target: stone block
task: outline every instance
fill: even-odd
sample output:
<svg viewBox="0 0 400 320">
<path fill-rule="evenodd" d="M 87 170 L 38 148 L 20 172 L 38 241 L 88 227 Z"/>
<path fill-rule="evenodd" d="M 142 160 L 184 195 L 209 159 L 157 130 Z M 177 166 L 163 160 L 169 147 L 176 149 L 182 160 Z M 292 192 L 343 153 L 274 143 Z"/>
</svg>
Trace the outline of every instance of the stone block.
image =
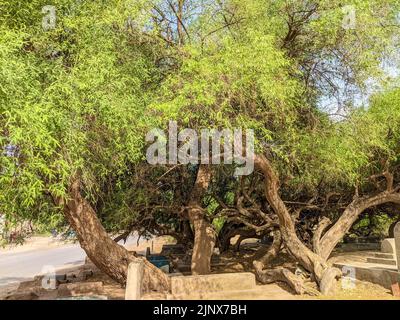
<svg viewBox="0 0 400 320">
<path fill-rule="evenodd" d="M 384 253 L 389 253 L 394 254 L 395 252 L 395 239 L 393 238 L 386 238 L 388 239 L 384 239 L 381 244 L 381 252 Z"/>
<path fill-rule="evenodd" d="M 394 230 L 395 242 L 395 251 L 397 263 L 399 275 L 399 283 L 400 281 L 400 222 L 398 222 L 395 226 Z"/>
<path fill-rule="evenodd" d="M 379 258 L 390 259 L 395 260 L 395 258 L 394 254 L 386 253 L 379 252 L 375 252 L 374 254 L 373 252 L 374 257 Z"/>
<path fill-rule="evenodd" d="M 227 273 L 225 274 L 197 275 L 171 277 L 171 292 L 173 295 L 186 294 L 190 294 L 194 292 L 215 292 L 226 291 L 245 290 L 254 289 L 256 285 L 255 275 L 251 273 Z"/>
<path fill-rule="evenodd" d="M 371 263 L 380 264 L 396 266 L 396 260 L 392 259 L 380 258 L 372 257 L 368 257 L 367 260 L 367 262 Z"/>
<path fill-rule="evenodd" d="M 343 270 L 345 266 L 347 271 L 351 268 L 354 268 L 354 274 L 356 279 L 361 281 L 365 281 L 380 285 L 390 290 L 393 283 L 398 282 L 398 273 L 395 267 L 390 266 L 380 267 L 373 267 L 367 263 L 353 262 L 355 263 L 334 263 L 334 266 L 338 268 Z"/>
<path fill-rule="evenodd" d="M 140 300 L 142 295 L 142 285 L 144 269 L 144 265 L 143 261 L 139 261 L 135 262 L 129 263 L 128 270 L 126 287 L 125 296 L 125 300 Z"/>
</svg>

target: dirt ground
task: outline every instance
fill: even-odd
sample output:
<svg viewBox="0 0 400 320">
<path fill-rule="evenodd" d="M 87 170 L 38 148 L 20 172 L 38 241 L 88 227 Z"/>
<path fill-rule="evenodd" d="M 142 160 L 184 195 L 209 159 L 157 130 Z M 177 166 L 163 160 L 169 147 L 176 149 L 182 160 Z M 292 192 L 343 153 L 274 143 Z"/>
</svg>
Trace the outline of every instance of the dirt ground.
<svg viewBox="0 0 400 320">
<path fill-rule="evenodd" d="M 306 299 L 337 300 L 400 300 L 399 298 L 393 296 L 391 291 L 379 285 L 368 282 L 356 280 L 353 286 L 349 286 L 341 281 L 338 283 L 335 296 L 327 296 L 321 295 L 317 296 L 303 295 L 294 295 L 290 288 L 284 283 L 278 283 L 279 286 L 287 292 L 291 294 L 294 298 L 299 300 Z M 214 268 L 213 272 L 217 273 L 230 272 L 252 272 L 251 263 L 252 259 L 250 258 L 255 254 L 255 249 L 244 245 L 239 253 L 230 253 L 222 256 L 222 261 L 227 261 L 222 265 Z M 272 266 L 283 266 L 289 269 L 293 270 L 297 268 L 290 256 L 284 252 L 283 252 L 274 260 Z M 350 253 L 346 252 L 336 254 L 335 259 L 332 259 L 332 262 L 338 260 L 339 257 L 355 257 Z"/>
<path fill-rule="evenodd" d="M 360 281 L 356 281 L 353 288 L 349 288 L 338 282 L 337 291 L 334 296 L 326 296 L 294 295 L 288 287 L 283 283 L 264 285 L 259 284 L 256 291 L 243 293 L 242 299 L 284 299 L 307 300 L 311 299 L 330 300 L 399 300 L 399 298 L 395 298 L 390 291 L 381 286 L 367 282 Z M 213 267 L 212 273 L 218 273 L 241 272 L 251 271 L 251 258 L 255 251 L 255 247 L 244 245 L 240 252 L 236 252 L 221 255 L 219 263 Z M 103 294 L 107 299 L 114 300 L 119 300 L 124 299 L 125 291 L 122 287 L 106 275 L 101 272 L 95 267 L 89 264 L 80 269 L 90 267 L 93 272 L 88 278 L 80 283 L 87 283 L 102 282 L 103 286 Z M 163 244 L 172 242 L 168 236 L 151 241 L 142 242 L 139 246 L 133 245 L 128 248 L 129 250 L 142 251 L 149 247 L 153 253 L 160 253 Z M 292 269 L 296 267 L 293 263 L 288 255 L 282 254 L 274 261 L 274 265 L 281 265 Z M 0 299 L 9 298 L 14 294 L 22 291 L 13 289 L 6 292 L 0 293 Z M 32 282 L 23 286 L 24 292 L 28 292 L 37 290 L 37 283 Z M 38 299 L 53 299 L 57 298 L 56 292 L 44 294 L 39 294 Z M 146 297 L 149 299 L 161 299 L 166 297 L 155 294 Z M 212 294 L 208 297 L 204 295 L 203 300 L 216 298 Z M 225 298 L 218 294 L 218 298 Z M 74 271 L 78 272 L 79 268 Z M 230 299 L 234 296 L 226 298 Z M 241 298 L 235 296 L 234 298 Z"/>
<path fill-rule="evenodd" d="M 400 300 L 400 298 L 396 297 L 392 295 L 391 291 L 379 285 L 368 282 L 361 281 L 355 280 L 354 288 L 348 289 L 343 289 L 340 282 L 338 292 L 333 296 L 319 296 L 315 298 L 325 300 Z"/>
<path fill-rule="evenodd" d="M 376 284 L 356 280 L 353 288 L 347 288 L 346 284 L 338 283 L 336 294 L 333 296 L 325 296 L 295 295 L 286 284 L 282 283 L 264 286 L 260 284 L 260 291 L 254 293 L 254 299 L 263 299 L 263 296 L 268 299 L 273 295 L 273 299 L 290 299 L 307 300 L 311 299 L 330 300 L 400 300 L 400 299 L 393 296 L 390 290 Z M 241 272 L 249 271 L 247 267 L 248 262 L 245 258 L 252 255 L 248 253 L 246 254 L 242 251 L 237 256 L 237 261 L 232 261 L 230 257 L 222 257 L 221 265 L 217 266 L 213 269 L 212 273 L 218 273 Z M 109 299 L 124 299 L 125 291 L 111 279 L 103 274 L 97 272 L 89 281 L 103 281 L 105 290 Z M 291 263 L 287 257 L 283 256 L 274 263 L 289 266 Z M 153 295 L 152 298 L 157 298 L 157 295 Z M 205 295 L 203 299 L 208 299 Z M 260 292 L 265 289 L 266 292 Z M 240 256 L 243 258 L 238 258 Z M 272 292 L 267 292 L 268 290 Z"/>
</svg>

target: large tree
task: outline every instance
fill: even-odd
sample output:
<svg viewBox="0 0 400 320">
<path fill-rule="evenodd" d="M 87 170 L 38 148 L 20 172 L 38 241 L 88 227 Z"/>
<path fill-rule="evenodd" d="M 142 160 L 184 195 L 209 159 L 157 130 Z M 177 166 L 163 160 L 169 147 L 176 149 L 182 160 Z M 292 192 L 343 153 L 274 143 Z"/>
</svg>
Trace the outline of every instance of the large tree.
<svg viewBox="0 0 400 320">
<path fill-rule="evenodd" d="M 125 282 L 128 263 L 139 259 L 111 240 L 108 232 L 128 234 L 135 229 L 145 234 L 172 234 L 183 242 L 193 243 L 192 268 L 193 273 L 209 273 L 214 245 L 224 242 L 239 229 L 259 236 L 273 231 L 273 246 L 254 265 L 261 281 L 287 280 L 298 293 L 304 290 L 303 284 L 286 269 L 269 270 L 269 261 L 283 246 L 313 277 L 323 290 L 338 275 L 338 271 L 329 267 L 327 260 L 335 246 L 364 210 L 388 202 L 398 202 L 398 90 L 372 98 L 370 109 L 355 109 L 354 98 L 364 93 L 369 84 L 384 85 L 384 66 L 397 52 L 397 21 L 398 1 L 350 1 L 344 12 L 340 1 L 274 1 L 268 0 L 232 1 L 109 1 L 95 2 L 55 1 L 52 9 L 43 1 L 2 2 L 0 49 L 1 74 L 0 93 L 1 166 L 0 187 L 0 212 L 10 221 L 63 217 L 76 232 L 81 245 L 98 267 L 121 283 Z M 155 127 L 166 129 L 170 120 L 176 120 L 179 126 L 196 129 L 241 127 L 254 130 L 256 138 L 256 173 L 246 178 L 232 178 L 232 166 L 191 165 L 173 167 L 148 165 L 144 159 L 146 133 Z M 147 288 L 168 289 L 167 277 L 146 261 Z M 313 239 L 307 242 L 298 231 L 303 212 L 315 212 Z M 323 107 L 328 103 L 337 102 L 338 113 Z M 215 221 L 226 221 L 219 238 Z M 56 16 L 55 26 L 51 17 L 54 8 Z M 353 8 L 356 20 L 351 22 Z"/>
<path fill-rule="evenodd" d="M 7 1 L 2 3 L 0 51 L 1 68 L 0 111 L 1 149 L 9 151 L 1 153 L 1 211 L 9 221 L 46 215 L 62 215 L 75 231 L 82 247 L 93 262 L 103 271 L 122 284 L 126 281 L 127 266 L 130 262 L 139 259 L 111 239 L 99 220 L 95 211 L 111 204 L 102 202 L 102 194 L 118 193 L 122 181 L 134 171 L 134 165 L 142 160 L 143 136 L 149 120 L 144 115 L 152 87 L 160 76 L 155 64 L 159 50 L 157 42 L 151 42 L 135 30 L 129 32 L 125 26 L 129 15 L 140 25 L 140 10 L 147 7 L 142 2 L 132 6 L 128 1 L 93 3 L 80 3 L 73 1 L 55 1 L 56 24 L 43 30 L 42 19 L 51 19 L 41 13 L 46 3 L 42 1 L 27 1 L 19 2 Z M 156 289 L 168 289 L 168 281 L 165 275 L 145 260 L 146 287 Z M 45 15 L 53 14 L 44 10 Z"/>
<path fill-rule="evenodd" d="M 395 1 L 352 2 L 345 9 L 336 1 L 273 1 L 229 1 L 204 12 L 204 18 L 186 25 L 187 37 L 186 45 L 178 49 L 184 53 L 179 69 L 167 78 L 160 90 L 160 103 L 154 107 L 169 118 L 178 119 L 180 125 L 196 128 L 241 126 L 254 129 L 259 143 L 255 163 L 265 177 L 265 195 L 274 214 L 278 216 L 283 242 L 289 251 L 322 287 L 339 275 L 339 271 L 329 267 L 326 261 L 333 249 L 365 209 L 389 202 L 397 202 L 397 195 L 391 185 L 393 172 L 388 172 L 376 161 L 387 139 L 387 134 L 372 121 L 364 120 L 370 116 L 352 110 L 358 97 L 364 93 L 368 83 L 381 84 L 385 80 L 382 62 L 392 58 L 397 49 L 396 14 L 399 4 Z M 307 209 L 313 208 L 323 212 L 312 241 L 315 248 L 311 249 L 304 245 L 296 233 L 295 215 L 305 208 L 293 208 L 288 203 L 303 205 Z M 330 225 L 326 211 L 334 193 L 343 193 L 348 206 L 344 212 L 336 205 L 336 223 L 324 234 L 325 229 Z M 382 174 L 389 179 L 386 190 L 372 189 L 367 178 Z M 337 113 L 325 107 L 326 102 L 337 101 Z M 302 199 L 281 198 L 294 193 Z M 387 170 L 391 170 L 391 160 L 387 159 Z M 347 21 L 348 15 L 353 16 L 355 21 Z M 321 201 L 320 206 L 315 202 L 316 198 Z"/>
</svg>

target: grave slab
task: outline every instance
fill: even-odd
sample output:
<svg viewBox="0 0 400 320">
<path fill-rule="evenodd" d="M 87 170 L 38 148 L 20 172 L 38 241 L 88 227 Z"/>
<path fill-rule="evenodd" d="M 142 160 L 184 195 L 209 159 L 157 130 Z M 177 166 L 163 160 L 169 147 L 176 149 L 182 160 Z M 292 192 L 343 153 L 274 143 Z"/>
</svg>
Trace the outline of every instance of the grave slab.
<svg viewBox="0 0 400 320">
<path fill-rule="evenodd" d="M 396 283 L 398 276 L 397 268 L 393 266 L 386 265 L 361 262 L 343 263 L 345 262 L 335 262 L 333 266 L 342 270 L 346 269 L 344 270 L 354 269 L 354 275 L 357 280 L 365 281 L 380 285 L 387 289 L 391 290 L 393 283 Z"/>
<path fill-rule="evenodd" d="M 378 264 L 390 265 L 395 266 L 397 265 L 395 259 L 380 258 L 372 257 L 368 257 L 367 260 L 367 262 Z"/>
<path fill-rule="evenodd" d="M 191 276 L 185 276 L 171 277 L 171 292 L 173 295 L 198 293 L 205 292 L 215 292 L 228 291 L 247 290 L 254 289 L 256 285 L 255 275 L 251 273 L 228 273 L 224 274 L 199 275 Z"/>
<path fill-rule="evenodd" d="M 142 281 L 144 268 L 144 264 L 141 260 L 137 262 L 133 262 L 129 264 L 128 269 L 126 288 L 125 295 L 125 300 L 139 300 L 141 299 L 142 291 Z"/>
<path fill-rule="evenodd" d="M 384 239 L 381 244 L 381 252 L 383 253 L 387 253 L 394 254 L 395 252 L 395 239 L 393 238 L 386 238 L 388 239 Z"/>
</svg>

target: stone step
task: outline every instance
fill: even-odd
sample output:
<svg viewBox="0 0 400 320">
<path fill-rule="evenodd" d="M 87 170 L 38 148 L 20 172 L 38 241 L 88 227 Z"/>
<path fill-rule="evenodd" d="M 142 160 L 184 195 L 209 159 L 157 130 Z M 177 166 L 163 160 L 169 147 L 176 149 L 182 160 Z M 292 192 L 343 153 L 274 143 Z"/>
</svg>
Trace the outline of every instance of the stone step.
<svg viewBox="0 0 400 320">
<path fill-rule="evenodd" d="M 381 249 L 381 245 L 378 243 L 342 243 L 337 246 L 337 250 L 338 249 L 341 251 L 348 252 L 357 251 L 372 250 L 374 251 L 379 250 Z"/>
<path fill-rule="evenodd" d="M 375 252 L 371 254 L 373 255 L 373 256 L 377 258 L 390 259 L 394 260 L 395 259 L 394 254 L 378 252 Z"/>
<path fill-rule="evenodd" d="M 338 262 L 333 265 L 342 270 L 344 276 L 348 276 L 349 270 L 354 269 L 354 275 L 357 280 L 371 282 L 382 286 L 391 291 L 391 286 L 398 281 L 399 274 L 396 267 L 382 264 L 376 264 L 370 263 L 358 262 L 346 263 Z"/>
<path fill-rule="evenodd" d="M 299 297 L 288 292 L 283 289 L 276 284 L 271 284 L 267 285 L 256 286 L 254 289 L 242 290 L 222 291 L 218 292 L 195 292 L 188 294 L 168 294 L 166 298 L 169 300 L 287 300 L 298 299 Z"/>
<path fill-rule="evenodd" d="M 367 260 L 367 262 L 371 263 L 387 265 L 396 266 L 397 264 L 396 260 L 392 259 L 378 258 L 368 257 Z"/>
<path fill-rule="evenodd" d="M 171 291 L 172 295 L 185 295 L 202 293 L 207 292 L 217 292 L 228 291 L 247 290 L 254 289 L 256 285 L 255 275 L 251 273 L 226 273 L 224 274 L 196 275 L 192 276 L 183 276 L 171 277 Z"/>
</svg>

